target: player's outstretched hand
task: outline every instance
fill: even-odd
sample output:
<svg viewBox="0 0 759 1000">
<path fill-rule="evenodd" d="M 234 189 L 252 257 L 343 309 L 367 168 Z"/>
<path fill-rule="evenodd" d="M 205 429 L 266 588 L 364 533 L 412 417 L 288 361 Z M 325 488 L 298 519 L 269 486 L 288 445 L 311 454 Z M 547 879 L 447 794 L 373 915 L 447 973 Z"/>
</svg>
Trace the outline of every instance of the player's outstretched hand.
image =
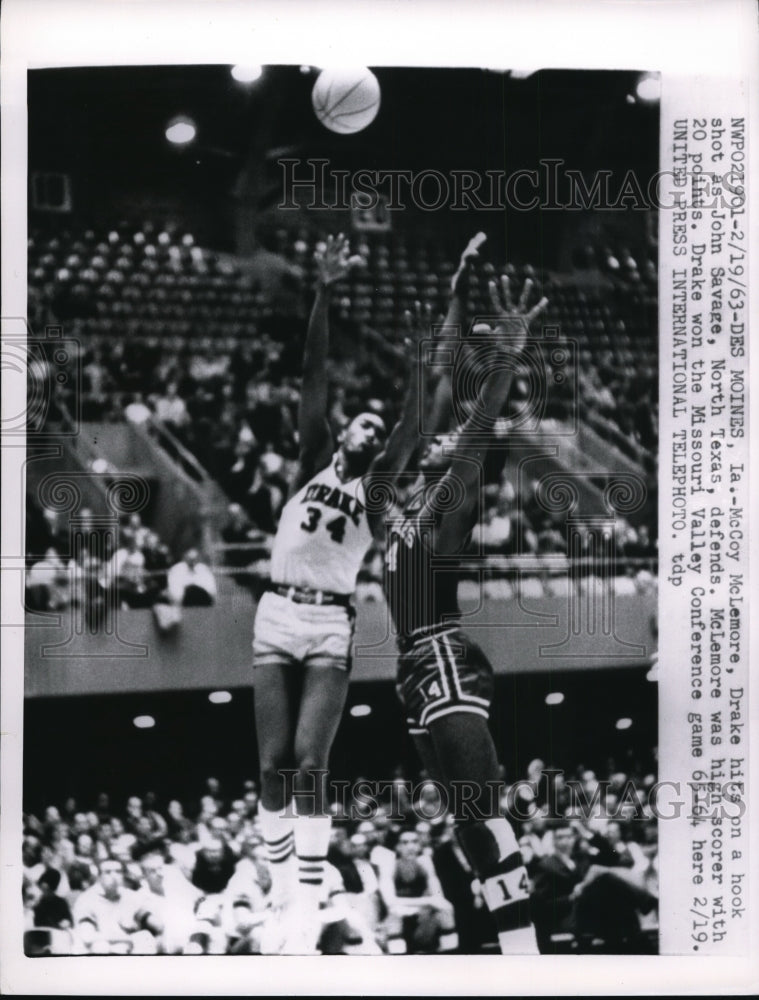
<svg viewBox="0 0 759 1000">
<path fill-rule="evenodd" d="M 460 283 L 468 279 L 468 274 L 470 269 L 479 257 L 479 249 L 486 242 L 487 238 L 486 234 L 482 232 L 478 232 L 468 243 L 461 256 L 458 268 L 451 280 L 451 287 L 454 294 L 459 290 Z"/>
<path fill-rule="evenodd" d="M 335 237 L 328 236 L 324 250 L 315 254 L 320 283 L 327 287 L 344 278 L 352 267 L 362 262 L 363 258 L 359 256 L 351 256 L 348 239 L 341 233 Z"/>
<path fill-rule="evenodd" d="M 549 300 L 543 296 L 536 305 L 528 309 L 528 303 L 534 282 L 529 278 L 525 280 L 518 302 L 514 302 L 510 281 L 508 275 L 501 275 L 500 285 L 493 279 L 488 283 L 491 306 L 497 320 L 495 333 L 508 336 L 508 345 L 512 350 L 521 351 L 526 340 L 530 325 L 545 309 Z"/>
<path fill-rule="evenodd" d="M 432 331 L 432 310 L 430 304 L 416 301 L 413 311 L 404 310 L 404 347 L 407 359 L 412 362 L 418 359 L 418 345 L 425 336 L 430 338 Z"/>
</svg>

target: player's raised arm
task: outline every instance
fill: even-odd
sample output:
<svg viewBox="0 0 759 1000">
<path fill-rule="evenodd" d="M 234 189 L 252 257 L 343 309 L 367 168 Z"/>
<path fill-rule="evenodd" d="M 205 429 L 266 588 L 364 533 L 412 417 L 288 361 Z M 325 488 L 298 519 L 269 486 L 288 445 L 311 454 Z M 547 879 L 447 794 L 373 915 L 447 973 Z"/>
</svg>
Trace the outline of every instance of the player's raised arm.
<svg viewBox="0 0 759 1000">
<path fill-rule="evenodd" d="M 310 476 L 329 460 L 334 444 L 327 420 L 328 390 L 327 363 L 329 342 L 328 319 L 329 299 L 331 286 L 344 277 L 358 258 L 350 258 L 347 238 L 340 234 L 336 237 L 329 236 L 324 251 L 317 256 L 318 274 L 315 299 L 310 315 L 304 351 L 302 384 L 298 415 L 301 472 L 299 478 Z"/>
<path fill-rule="evenodd" d="M 514 365 L 524 349 L 530 323 L 538 317 L 548 303 L 545 297 L 527 311 L 527 301 L 533 284 L 528 278 L 516 306 L 512 300 L 508 276 L 502 276 L 500 283 L 500 291 L 495 281 L 489 282 L 489 291 L 496 322 L 492 332 L 492 352 L 487 361 L 490 371 L 483 384 L 473 410 L 458 435 L 457 452 L 441 485 L 445 491 L 464 492 L 460 506 L 445 513 L 440 520 L 436 533 L 436 550 L 441 554 L 458 550 L 470 528 L 473 509 L 479 497 L 480 474 L 484 464 L 488 446 L 482 435 L 487 435 L 504 408 L 512 382 Z"/>
<path fill-rule="evenodd" d="M 413 313 L 407 310 L 404 314 L 406 333 L 404 340 L 404 353 L 406 365 L 406 388 L 400 415 L 389 436 L 383 450 L 374 460 L 364 480 L 365 488 L 371 496 L 372 483 L 381 484 L 383 490 L 393 490 L 398 477 L 408 464 L 418 444 L 419 438 L 422 372 L 419 367 L 419 345 L 424 335 L 429 334 L 432 314 L 430 306 L 416 301 Z M 370 511 L 370 526 L 375 537 L 379 540 L 384 538 L 384 514 Z"/>
<path fill-rule="evenodd" d="M 479 256 L 480 249 L 487 239 L 485 233 L 479 232 L 468 243 L 461 256 L 458 268 L 451 280 L 451 296 L 447 313 L 443 321 L 443 328 L 450 337 L 462 337 L 466 318 L 469 289 L 469 280 L 473 267 Z M 426 424 L 431 433 L 443 433 L 450 429 L 452 417 L 452 390 L 450 366 L 445 366 L 440 377 L 432 388 L 432 397 L 429 415 Z M 433 362 L 432 371 L 436 367 Z"/>
</svg>

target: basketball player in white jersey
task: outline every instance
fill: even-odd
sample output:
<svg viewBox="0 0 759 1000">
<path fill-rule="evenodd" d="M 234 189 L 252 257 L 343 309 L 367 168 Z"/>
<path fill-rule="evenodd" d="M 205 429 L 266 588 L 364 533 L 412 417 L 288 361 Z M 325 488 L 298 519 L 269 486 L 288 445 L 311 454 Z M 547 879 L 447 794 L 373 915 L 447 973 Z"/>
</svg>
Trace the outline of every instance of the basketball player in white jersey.
<svg viewBox="0 0 759 1000">
<path fill-rule="evenodd" d="M 318 261 L 319 276 L 305 344 L 299 419 L 300 451 L 298 469 L 274 539 L 271 561 L 271 583 L 258 605 L 254 633 L 255 718 L 261 773 L 259 816 L 271 866 L 273 906 L 286 907 L 284 941 L 271 941 L 271 949 L 301 954 L 313 951 L 316 942 L 308 937 L 319 932 L 318 910 L 330 833 L 330 820 L 324 799 L 328 759 L 345 704 L 349 680 L 355 612 L 351 600 L 359 570 L 373 537 L 364 503 L 370 475 L 395 464 L 405 465 L 416 443 L 415 421 L 401 419 L 386 442 L 385 424 L 376 413 L 362 412 L 345 428 L 336 451 L 327 420 L 328 295 L 330 287 L 345 275 L 355 259 L 349 258 L 347 239 L 331 237 Z M 417 414 L 416 379 L 411 377 L 403 415 Z M 292 788 L 284 778 L 289 771 Z"/>
</svg>

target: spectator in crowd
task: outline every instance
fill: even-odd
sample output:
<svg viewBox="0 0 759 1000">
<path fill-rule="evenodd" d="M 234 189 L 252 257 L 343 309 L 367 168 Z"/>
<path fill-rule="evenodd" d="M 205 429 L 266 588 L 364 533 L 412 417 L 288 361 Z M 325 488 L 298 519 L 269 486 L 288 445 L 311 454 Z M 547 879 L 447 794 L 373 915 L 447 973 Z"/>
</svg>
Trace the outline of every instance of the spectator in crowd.
<svg viewBox="0 0 759 1000">
<path fill-rule="evenodd" d="M 380 904 L 376 877 L 370 864 L 359 857 L 363 838 L 358 833 L 351 839 L 344 828 L 333 827 L 328 862 L 325 867 L 324 893 L 328 904 L 321 912 L 323 927 L 318 944 L 321 954 L 352 954 L 375 955 L 383 953 L 379 943 L 385 941 L 385 930 L 380 925 Z"/>
<path fill-rule="evenodd" d="M 577 852 L 577 835 L 569 823 L 559 822 L 553 830 L 553 850 L 541 858 L 533 872 L 533 889 L 531 903 L 540 953 L 550 952 L 552 945 L 552 936 L 559 934 L 573 934 L 575 929 L 574 918 L 574 903 L 579 893 L 579 887 L 588 868 L 587 858 Z"/>
<path fill-rule="evenodd" d="M 502 546 L 501 551 L 509 555 L 519 555 L 532 554 L 537 551 L 537 538 L 527 515 L 524 511 L 517 509 L 510 513 L 510 532 Z"/>
<path fill-rule="evenodd" d="M 138 426 L 142 425 L 149 421 L 153 416 L 152 411 L 146 403 L 141 392 L 132 393 L 132 395 L 128 402 L 125 402 L 123 413 L 127 421 Z"/>
<path fill-rule="evenodd" d="M 431 866 L 422 862 L 419 835 L 414 831 L 401 831 L 396 848 L 396 861 L 392 870 L 380 872 L 379 887 L 383 902 L 388 912 L 388 938 L 404 944 L 407 953 L 430 953 L 438 951 L 453 951 L 458 945 L 458 939 L 454 929 L 453 908 L 443 894 L 441 886 Z"/>
<path fill-rule="evenodd" d="M 207 838 L 205 843 L 197 850 L 191 881 L 194 886 L 206 895 L 217 894 L 223 892 L 234 874 L 236 866 L 236 859 L 234 854 L 224 838 L 218 835 L 212 835 Z"/>
<path fill-rule="evenodd" d="M 145 556 L 139 546 L 137 537 L 133 531 L 126 530 L 121 533 L 123 545 L 112 556 L 108 569 L 108 578 L 112 581 L 122 607 L 140 608 L 149 606 L 150 600 L 145 571 Z"/>
<path fill-rule="evenodd" d="M 245 899 L 254 913 L 264 908 L 271 888 L 271 878 L 262 839 L 260 835 L 251 831 L 242 838 L 240 844 L 241 854 L 227 888 L 229 895 L 235 899 Z"/>
<path fill-rule="evenodd" d="M 554 850 L 542 858 L 535 869 L 532 902 L 541 953 L 555 951 L 556 935 L 574 935 L 587 947 L 597 939 L 603 942 L 606 949 L 615 953 L 636 949 L 641 929 L 640 912 L 649 913 L 656 904 L 656 897 L 650 891 L 641 874 L 628 871 L 627 867 L 609 867 L 608 862 L 622 861 L 619 852 L 610 851 L 609 845 L 599 845 L 598 838 L 588 837 L 583 844 L 572 825 L 561 822 L 553 831 Z"/>
<path fill-rule="evenodd" d="M 140 861 L 147 854 L 162 850 L 164 846 L 164 839 L 163 834 L 157 832 L 148 815 L 141 815 L 135 824 L 134 835 L 135 840 L 131 848 L 132 859 Z M 167 827 L 164 821 L 164 829 Z"/>
<path fill-rule="evenodd" d="M 197 859 L 197 853 L 201 846 L 197 836 L 195 825 L 189 819 L 184 819 L 179 822 L 175 834 L 168 847 L 169 858 L 176 864 L 188 880 L 191 882 Z"/>
<path fill-rule="evenodd" d="M 567 547 L 567 542 L 566 535 L 561 532 L 550 516 L 546 515 L 541 522 L 541 527 L 536 537 L 537 547 L 538 554 L 566 553 Z"/>
<path fill-rule="evenodd" d="M 144 565 L 147 590 L 151 604 L 155 602 L 166 590 L 168 583 L 168 571 L 171 565 L 171 557 L 167 546 L 163 544 L 157 534 L 152 531 L 147 531 L 143 546 Z"/>
<path fill-rule="evenodd" d="M 247 492 L 246 501 L 246 510 L 252 522 L 268 535 L 274 535 L 287 493 L 287 486 L 282 477 L 283 459 L 274 452 L 266 452 L 260 456 L 254 471 L 253 479 Z"/>
<path fill-rule="evenodd" d="M 124 868 L 119 860 L 108 860 L 102 863 L 98 881 L 83 892 L 75 902 L 73 916 L 78 935 L 87 952 L 91 954 L 155 954 L 157 950 L 157 936 L 161 934 L 163 929 L 146 894 L 127 888 L 124 884 Z"/>
<path fill-rule="evenodd" d="M 39 877 L 43 874 L 45 867 L 42 861 L 42 846 L 41 842 L 37 836 L 30 834 L 24 837 L 22 844 L 22 868 L 23 876 L 28 882 L 36 884 Z"/>
<path fill-rule="evenodd" d="M 468 954 L 480 952 L 485 944 L 489 944 L 495 952 L 498 948 L 492 920 L 484 903 L 476 877 L 453 832 L 452 823 L 446 823 L 446 831 L 433 850 L 433 864 L 443 893 L 453 907 L 454 923 L 459 935 L 459 948 L 462 953 Z M 528 861 L 522 849 L 523 858 L 529 871 Z"/>
<path fill-rule="evenodd" d="M 148 894 L 155 951 L 170 953 L 258 953 L 269 925 L 271 876 L 256 816 L 258 800 L 254 781 L 245 781 L 225 795 L 217 778 L 204 779 L 200 812 L 173 798 L 163 810 L 155 793 L 129 797 L 122 812 L 107 792 L 93 793 L 94 810 L 87 812 L 74 801 L 24 815 L 25 926 L 32 928 L 43 890 L 37 883 L 53 869 L 60 877 L 56 892 L 76 918 L 78 899 L 90 899 L 103 882 L 103 865 L 116 861 L 126 901 L 135 899 L 127 893 Z M 501 802 L 519 817 L 519 841 L 532 885 L 533 906 L 544 919 L 546 951 L 651 951 L 656 949 L 658 856 L 655 820 L 635 818 L 646 815 L 655 775 L 620 770 L 611 759 L 607 764 L 608 792 L 599 771 L 584 766 L 565 772 L 579 777 L 579 793 L 539 757 L 525 768 L 528 782 L 509 787 Z M 356 797 L 347 815 L 341 807 L 335 824 L 322 912 L 324 927 L 318 949 L 326 954 L 375 954 L 379 951 L 433 950 L 447 927 L 434 898 L 441 894 L 447 901 L 461 952 L 474 953 L 496 949 L 480 888 L 452 836 L 452 823 L 433 781 L 419 780 L 404 806 L 405 823 L 395 814 L 403 772 L 396 772 L 392 796 L 392 819 L 387 802 L 376 805 L 372 820 L 348 820 L 358 807 L 365 815 L 370 799 Z M 66 955 L 84 946 L 75 920 L 73 945 L 67 936 L 28 941 L 29 953 L 44 947 Z M 127 929 L 108 950 L 126 952 L 131 946 L 132 924 Z M 532 791 L 529 800 L 514 801 L 515 787 Z M 384 845 L 388 835 L 397 840 L 397 854 Z M 115 911 L 113 904 L 100 903 L 107 916 Z M 384 908 L 388 899 L 395 909 L 388 919 Z M 197 858 L 204 848 L 210 864 Z M 204 888 L 191 884 L 197 875 Z M 617 810 L 623 818 L 607 819 Z"/>
<path fill-rule="evenodd" d="M 224 551 L 224 564 L 232 568 L 245 571 L 232 573 L 233 578 L 242 585 L 250 587 L 258 597 L 267 583 L 272 536 L 267 534 L 251 523 L 240 504 L 232 502 L 228 509 L 228 520 L 221 532 L 222 541 L 226 547 Z"/>
<path fill-rule="evenodd" d="M 41 890 L 41 897 L 34 907 L 34 926 L 39 927 L 45 927 L 61 929 L 69 929 L 73 927 L 73 917 L 67 901 L 61 896 L 57 894 L 62 878 L 61 872 L 52 868 L 47 868 L 40 877 L 37 883 Z"/>
<path fill-rule="evenodd" d="M 169 426 L 171 430 L 181 433 L 188 423 L 190 419 L 185 402 L 178 394 L 176 383 L 172 381 L 167 384 L 165 394 L 159 396 L 155 401 L 155 414 L 157 419 Z"/>
<path fill-rule="evenodd" d="M 56 549 L 50 546 L 46 552 L 44 558 L 34 563 L 26 574 L 26 606 L 33 611 L 55 611 L 66 606 L 70 599 L 70 576 Z"/>
<path fill-rule="evenodd" d="M 170 568 L 168 575 L 168 594 L 173 605 L 186 607 L 209 606 L 214 604 L 217 592 L 216 583 L 211 569 L 201 561 L 198 549 L 192 548 L 187 550 L 182 560 Z"/>
<path fill-rule="evenodd" d="M 182 954 L 195 927 L 193 911 L 200 894 L 175 865 L 167 864 L 161 851 L 149 850 L 141 858 L 140 864 L 145 888 L 150 895 L 150 908 L 156 919 L 156 925 L 162 928 L 158 947 L 161 952 L 167 954 Z"/>
</svg>

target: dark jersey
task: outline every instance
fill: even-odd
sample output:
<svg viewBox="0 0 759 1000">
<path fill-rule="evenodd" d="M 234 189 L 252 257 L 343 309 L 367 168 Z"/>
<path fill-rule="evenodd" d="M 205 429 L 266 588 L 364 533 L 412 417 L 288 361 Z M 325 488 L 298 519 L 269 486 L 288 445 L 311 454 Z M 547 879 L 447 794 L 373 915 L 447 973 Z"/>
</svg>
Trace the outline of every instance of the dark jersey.
<svg viewBox="0 0 759 1000">
<path fill-rule="evenodd" d="M 427 873 L 420 863 L 413 861 L 397 861 L 395 870 L 394 880 L 396 895 L 402 898 L 418 898 L 427 894 L 429 879 Z"/>
<path fill-rule="evenodd" d="M 385 563 L 385 593 L 401 647 L 407 646 L 426 631 L 455 624 L 460 616 L 457 594 L 460 569 L 458 564 L 461 556 L 453 555 L 440 556 L 434 552 L 434 517 L 421 518 L 417 513 L 388 522 L 388 533 Z"/>
</svg>

